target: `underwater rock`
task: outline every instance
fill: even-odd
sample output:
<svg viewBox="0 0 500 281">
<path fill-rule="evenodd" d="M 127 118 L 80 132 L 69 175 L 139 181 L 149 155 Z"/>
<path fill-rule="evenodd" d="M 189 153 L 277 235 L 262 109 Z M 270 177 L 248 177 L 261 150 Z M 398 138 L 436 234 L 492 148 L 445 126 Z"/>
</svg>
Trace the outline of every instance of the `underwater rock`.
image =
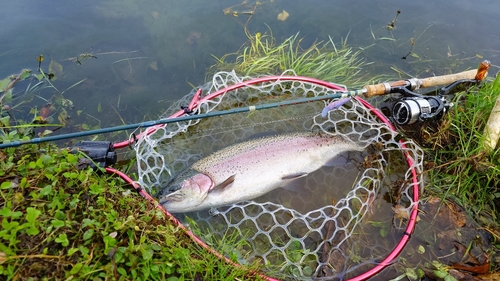
<svg viewBox="0 0 500 281">
<path fill-rule="evenodd" d="M 188 45 L 193 46 L 197 46 L 200 38 L 201 38 L 201 34 L 200 32 L 192 31 L 185 40 Z"/>
</svg>

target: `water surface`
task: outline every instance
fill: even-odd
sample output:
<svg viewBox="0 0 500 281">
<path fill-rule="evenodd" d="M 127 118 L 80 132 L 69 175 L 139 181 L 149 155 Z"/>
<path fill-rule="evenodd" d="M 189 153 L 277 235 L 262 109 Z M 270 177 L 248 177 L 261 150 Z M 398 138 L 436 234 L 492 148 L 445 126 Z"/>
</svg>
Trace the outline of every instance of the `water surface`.
<svg viewBox="0 0 500 281">
<path fill-rule="evenodd" d="M 279 42 L 300 31 L 304 48 L 315 41 L 327 40 L 330 36 L 338 45 L 345 39 L 350 47 L 363 49 L 362 57 L 373 64 L 364 70 L 372 75 L 385 73 L 397 78 L 399 74 L 390 67 L 394 67 L 410 75 L 427 76 L 474 68 L 483 57 L 493 62 L 492 74 L 497 71 L 500 38 L 496 32 L 500 26 L 500 19 L 494 14 L 500 7 L 497 1 L 456 1 L 451 4 L 447 1 L 408 2 L 392 1 L 358 1 L 354 3 L 339 1 L 315 1 L 314 6 L 307 1 L 290 2 L 281 0 L 265 1 L 256 7 L 254 1 L 247 1 L 247 6 L 238 1 L 224 1 L 210 2 L 198 0 L 182 1 L 89 1 L 67 2 L 54 1 L 34 2 L 21 0 L 5 2 L 0 10 L 0 77 L 18 73 L 25 67 L 36 71 L 37 65 L 36 57 L 40 54 L 46 56 L 41 68 L 47 70 L 52 59 L 63 66 L 63 76 L 53 84 L 61 91 L 81 80 L 86 80 L 65 93 L 65 97 L 74 102 L 75 108 L 67 113 L 76 121 L 103 127 L 157 118 L 168 107 L 169 102 L 187 94 L 194 86 L 204 84 L 207 68 L 215 63 L 213 56 L 236 52 L 247 41 L 243 27 L 245 23 L 250 32 L 272 33 Z M 41 107 L 54 93 L 50 89 L 41 92 L 32 102 L 17 108 L 20 118 L 27 118 L 30 107 Z M 97 58 L 88 59 L 81 65 L 74 60 L 81 54 L 91 54 Z M 290 14 L 286 21 L 279 21 L 276 16 L 284 10 Z M 401 11 L 391 31 L 386 28 L 396 15 L 397 10 Z M 238 17 L 223 12 L 227 7 L 238 13 Z M 410 56 L 403 60 L 410 50 L 412 39 L 415 43 Z M 27 85 L 19 84 L 16 90 L 21 91 Z M 253 17 L 242 13 L 254 10 Z"/>
</svg>

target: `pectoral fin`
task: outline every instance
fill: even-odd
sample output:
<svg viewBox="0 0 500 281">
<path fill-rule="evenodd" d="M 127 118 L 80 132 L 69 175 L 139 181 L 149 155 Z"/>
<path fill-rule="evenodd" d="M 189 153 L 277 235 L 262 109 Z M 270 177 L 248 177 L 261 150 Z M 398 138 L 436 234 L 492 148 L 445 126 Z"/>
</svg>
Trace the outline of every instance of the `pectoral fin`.
<svg viewBox="0 0 500 281">
<path fill-rule="evenodd" d="M 236 175 L 232 175 L 224 181 L 218 185 L 212 188 L 209 192 L 209 193 L 222 191 L 225 190 L 226 187 L 233 183 Z"/>
<path fill-rule="evenodd" d="M 349 159 L 348 152 L 342 152 L 344 153 L 340 153 L 334 157 L 328 160 L 324 165 L 325 166 L 330 167 L 334 167 L 343 166 L 349 163 Z"/>
<path fill-rule="evenodd" d="M 306 186 L 306 180 L 305 176 L 309 175 L 308 174 L 307 172 L 299 172 L 295 173 L 286 175 L 281 178 L 284 182 L 283 188 L 289 191 L 291 191 L 295 193 L 300 192 L 304 190 L 303 187 Z"/>
<path fill-rule="evenodd" d="M 295 173 L 286 175 L 281 178 L 283 180 L 290 180 L 299 178 L 304 176 L 308 174 L 309 173 L 303 172 L 299 172 Z"/>
</svg>

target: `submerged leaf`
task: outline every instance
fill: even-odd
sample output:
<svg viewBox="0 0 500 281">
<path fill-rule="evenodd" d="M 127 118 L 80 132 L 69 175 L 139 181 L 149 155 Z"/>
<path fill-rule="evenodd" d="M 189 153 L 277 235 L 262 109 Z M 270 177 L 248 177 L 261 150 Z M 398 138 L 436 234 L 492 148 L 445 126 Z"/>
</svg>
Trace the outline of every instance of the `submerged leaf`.
<svg viewBox="0 0 500 281">
<path fill-rule="evenodd" d="M 0 92 L 3 92 L 6 87 L 8 86 L 11 81 L 10 77 L 7 77 L 2 80 L 0 80 Z"/>
<path fill-rule="evenodd" d="M 54 74 L 55 77 L 52 78 L 52 80 L 55 80 L 63 75 L 63 71 L 62 73 L 63 68 L 62 65 L 54 60 L 51 60 L 50 64 L 49 65 L 49 72 Z"/>
<path fill-rule="evenodd" d="M 289 17 L 289 13 L 284 10 L 279 14 L 278 13 L 277 19 L 280 21 L 284 21 Z"/>
<path fill-rule="evenodd" d="M 426 253 L 425 252 L 425 247 L 421 245 L 419 245 L 417 249 L 417 253 L 422 254 Z"/>
<path fill-rule="evenodd" d="M 61 105 L 65 107 L 70 107 L 72 108 L 74 106 L 72 101 L 68 99 L 62 98 L 62 100 Z"/>
<path fill-rule="evenodd" d="M 406 277 L 410 280 L 419 280 L 418 274 L 417 273 L 414 268 L 407 268 L 405 269 Z"/>
<path fill-rule="evenodd" d="M 31 70 L 26 69 L 24 70 L 23 71 L 19 77 L 20 77 L 20 80 L 23 80 L 27 78 L 31 75 Z"/>
<path fill-rule="evenodd" d="M 152 62 L 148 65 L 149 68 L 156 71 L 157 69 L 158 71 L 158 61 L 156 60 Z"/>
<path fill-rule="evenodd" d="M 410 54 L 410 55 L 415 58 L 419 59 L 420 58 L 418 54 L 413 52 Z"/>
<path fill-rule="evenodd" d="M 68 115 L 66 110 L 62 109 L 58 117 L 59 122 L 63 125 L 65 126 L 67 122 Z"/>
<path fill-rule="evenodd" d="M 47 119 L 50 114 L 52 110 L 52 106 L 51 104 L 47 104 L 45 105 L 40 109 L 39 113 L 40 115 L 43 119 Z"/>
<path fill-rule="evenodd" d="M 3 94 L 1 95 L 4 95 L 0 97 L 0 101 L 5 104 L 6 103 L 10 103 L 12 100 L 12 88 L 10 89 L 6 92 Z"/>
<path fill-rule="evenodd" d="M 443 278 L 447 276 L 448 276 L 448 272 L 447 272 L 443 270 L 434 270 L 433 272 L 435 276 L 439 278 Z"/>
<path fill-rule="evenodd" d="M 45 129 L 47 130 L 44 130 L 41 134 L 40 132 L 40 137 L 43 137 L 48 135 L 54 132 L 51 130 Z"/>
<path fill-rule="evenodd" d="M 38 81 L 40 81 L 44 78 L 44 74 L 42 73 L 38 73 L 40 74 L 35 74 L 34 77 L 37 78 Z"/>
</svg>

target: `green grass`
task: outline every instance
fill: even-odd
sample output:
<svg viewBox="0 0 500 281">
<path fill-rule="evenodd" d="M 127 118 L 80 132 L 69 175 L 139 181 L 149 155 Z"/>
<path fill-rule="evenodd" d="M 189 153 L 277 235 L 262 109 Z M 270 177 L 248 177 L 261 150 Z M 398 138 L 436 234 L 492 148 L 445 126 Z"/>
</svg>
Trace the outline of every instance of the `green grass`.
<svg viewBox="0 0 500 281">
<path fill-rule="evenodd" d="M 79 156 L 47 144 L 0 150 L 0 279 L 5 280 L 166 280 L 234 280 L 257 279 L 247 270 L 231 266 L 195 244 L 181 229 L 175 226 L 160 212 L 120 180 L 115 177 L 89 169 L 77 169 Z M 13 130 L 6 134 L 0 134 L 3 141 L 7 139 L 14 140 L 22 138 Z"/>
<path fill-rule="evenodd" d="M 351 48 L 347 47 L 347 40 L 343 40 L 338 48 L 331 37 L 327 42 L 316 42 L 304 49 L 300 44 L 302 40 L 298 33 L 288 38 L 281 43 L 277 43 L 275 38 L 270 34 L 262 34 L 260 33 L 252 34 L 247 30 L 245 30 L 249 41 L 241 50 L 234 54 L 227 54 L 220 58 L 215 58 L 218 62 L 211 67 L 208 73 L 208 78 L 218 71 L 229 71 L 234 70 L 238 75 L 245 76 L 272 75 L 278 75 L 287 70 L 293 70 L 297 75 L 311 77 L 346 85 L 350 87 L 358 88 L 370 79 L 377 79 L 377 77 L 361 75 L 361 71 L 364 66 L 368 65 L 364 60 L 359 57 L 361 50 L 356 51 Z"/>
<path fill-rule="evenodd" d="M 499 219 L 500 193 L 500 154 L 498 150 L 488 153 L 482 143 L 484 139 L 483 130 L 495 102 L 500 92 L 500 80 L 498 76 L 493 82 L 486 84 L 479 88 L 457 94 L 454 100 L 455 105 L 445 116 L 443 121 L 438 125 L 432 125 L 424 127 L 417 138 L 422 146 L 427 147 L 428 162 L 431 166 L 429 170 L 429 182 L 426 186 L 426 190 L 446 197 L 450 197 L 457 201 L 473 215 L 484 214 L 495 220 Z"/>
</svg>

